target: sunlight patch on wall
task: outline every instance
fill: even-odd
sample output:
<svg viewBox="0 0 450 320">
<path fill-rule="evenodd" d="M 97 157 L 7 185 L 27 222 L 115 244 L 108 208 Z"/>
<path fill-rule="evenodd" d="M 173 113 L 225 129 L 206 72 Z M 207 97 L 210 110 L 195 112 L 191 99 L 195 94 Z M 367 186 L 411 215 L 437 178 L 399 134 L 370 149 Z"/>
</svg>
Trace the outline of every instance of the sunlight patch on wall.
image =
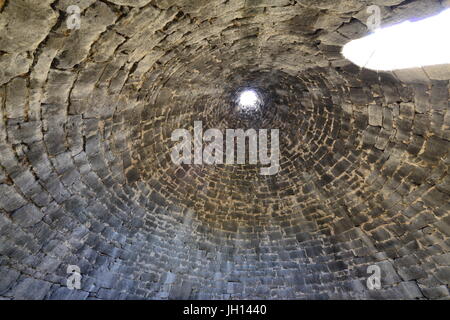
<svg viewBox="0 0 450 320">
<path fill-rule="evenodd" d="M 413 68 L 450 63 L 450 43 L 449 39 L 450 25 L 450 9 L 448 9 L 438 15 L 415 22 L 408 21 L 394 26 L 381 29 L 370 35 L 350 42 L 344 46 L 342 53 L 349 60 L 361 67 L 382 71 L 389 71 L 402 69 Z"/>
</svg>

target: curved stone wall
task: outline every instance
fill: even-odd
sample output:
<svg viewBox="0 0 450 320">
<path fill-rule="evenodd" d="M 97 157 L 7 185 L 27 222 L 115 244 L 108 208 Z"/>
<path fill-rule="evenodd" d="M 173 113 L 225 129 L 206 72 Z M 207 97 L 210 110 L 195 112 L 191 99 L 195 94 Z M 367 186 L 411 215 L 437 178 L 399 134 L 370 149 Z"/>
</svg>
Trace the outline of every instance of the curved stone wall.
<svg viewBox="0 0 450 320">
<path fill-rule="evenodd" d="M 368 33 L 366 7 L 371 4 L 382 5 L 383 19 L 387 24 L 436 13 L 449 5 L 445 1 L 357 0 L 324 1 L 320 0 L 230 0 L 226 1 L 118 0 L 100 1 L 88 0 L 2 0 L 0 10 L 0 298 L 9 299 L 434 299 L 449 298 L 450 268 L 450 128 L 449 83 L 445 78 L 411 79 L 359 69 L 340 55 L 342 44 Z M 281 168 L 277 175 L 261 176 L 257 165 L 174 165 L 170 158 L 172 131 L 179 128 L 192 129 L 195 121 L 202 121 L 204 128 L 276 128 L 280 130 Z M 266 101 L 259 112 L 243 115 L 233 108 L 236 91 L 246 87 L 258 88 Z M 367 290 L 367 267 L 376 263 L 382 270 L 382 289 Z M 80 290 L 67 289 L 67 265 L 79 265 L 82 277 Z M 66 7 L 77 4 L 81 9 L 80 30 L 68 30 Z"/>
</svg>

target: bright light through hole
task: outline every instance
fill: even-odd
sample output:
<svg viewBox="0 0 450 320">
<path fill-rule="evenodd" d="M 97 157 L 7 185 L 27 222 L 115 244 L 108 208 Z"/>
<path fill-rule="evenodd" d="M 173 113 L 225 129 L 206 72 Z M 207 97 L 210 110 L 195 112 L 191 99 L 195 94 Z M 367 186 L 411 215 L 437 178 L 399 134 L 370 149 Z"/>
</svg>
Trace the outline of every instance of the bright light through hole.
<svg viewBox="0 0 450 320">
<path fill-rule="evenodd" d="M 258 108 L 258 104 L 259 100 L 258 96 L 256 92 L 252 90 L 245 90 L 240 94 L 239 99 L 239 106 L 244 109 L 254 109 Z"/>
<path fill-rule="evenodd" d="M 450 8 L 435 16 L 415 22 L 408 21 L 394 26 L 381 29 L 370 35 L 360 39 L 351 41 L 343 47 L 343 55 L 348 59 L 359 66 L 374 70 L 387 71 L 450 63 L 450 42 L 448 39 L 448 33 L 450 29 Z"/>
</svg>

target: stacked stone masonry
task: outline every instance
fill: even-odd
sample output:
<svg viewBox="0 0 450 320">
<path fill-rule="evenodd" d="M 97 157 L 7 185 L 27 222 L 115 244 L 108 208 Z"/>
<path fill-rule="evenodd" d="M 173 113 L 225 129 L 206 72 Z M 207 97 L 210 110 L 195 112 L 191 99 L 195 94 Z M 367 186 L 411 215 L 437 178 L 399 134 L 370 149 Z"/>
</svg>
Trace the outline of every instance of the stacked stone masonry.
<svg viewBox="0 0 450 320">
<path fill-rule="evenodd" d="M 432 15 L 449 6 L 448 1 L 356 0 L 26 0 L 0 0 L 0 299 L 449 299 L 450 278 L 450 138 L 449 77 L 416 78 L 359 69 L 341 56 L 342 45 L 367 33 L 367 5 L 381 5 L 384 23 L 391 24 L 407 19 Z M 280 128 L 281 170 L 276 176 L 261 176 L 257 165 L 175 166 L 170 159 L 171 133 L 176 128 L 192 128 L 194 121 L 203 121 L 204 128 Z M 230 110 L 235 89 L 249 85 L 261 88 L 267 98 L 264 107 L 252 117 L 243 117 Z M 382 289 L 369 291 L 366 284 L 368 266 L 377 264 L 382 270 Z M 82 275 L 81 290 L 67 289 L 67 265 L 79 265 Z M 81 29 L 68 30 L 66 8 L 72 4 L 81 7 Z"/>
</svg>

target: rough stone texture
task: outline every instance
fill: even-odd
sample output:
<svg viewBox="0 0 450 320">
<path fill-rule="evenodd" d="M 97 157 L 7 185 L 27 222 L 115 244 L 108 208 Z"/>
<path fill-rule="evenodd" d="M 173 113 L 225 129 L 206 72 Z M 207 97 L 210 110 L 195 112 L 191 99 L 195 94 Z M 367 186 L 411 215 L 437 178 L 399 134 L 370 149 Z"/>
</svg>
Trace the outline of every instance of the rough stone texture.
<svg viewBox="0 0 450 320">
<path fill-rule="evenodd" d="M 429 68 L 389 75 L 358 69 L 340 55 L 341 45 L 366 33 L 366 5 L 381 4 L 384 18 L 389 23 L 436 13 L 448 4 L 442 1 L 266 0 L 194 1 L 150 0 L 40 0 L 0 0 L 0 299 L 445 299 L 449 298 L 450 268 L 450 129 L 449 84 L 445 69 Z M 191 127 L 196 120 L 202 120 L 205 128 L 280 128 L 281 170 L 277 176 L 261 177 L 256 165 L 174 166 L 170 160 L 170 136 L 173 129 Z M 239 86 L 256 85 L 266 96 L 266 104 L 259 113 L 246 117 L 231 111 L 231 96 Z M 382 271 L 382 290 L 371 291 L 366 288 L 367 266 L 377 263 Z M 81 30 L 67 30 L 65 8 L 76 3 L 81 9 Z M 79 265 L 83 277 L 80 291 L 66 288 L 67 265 Z"/>
</svg>

